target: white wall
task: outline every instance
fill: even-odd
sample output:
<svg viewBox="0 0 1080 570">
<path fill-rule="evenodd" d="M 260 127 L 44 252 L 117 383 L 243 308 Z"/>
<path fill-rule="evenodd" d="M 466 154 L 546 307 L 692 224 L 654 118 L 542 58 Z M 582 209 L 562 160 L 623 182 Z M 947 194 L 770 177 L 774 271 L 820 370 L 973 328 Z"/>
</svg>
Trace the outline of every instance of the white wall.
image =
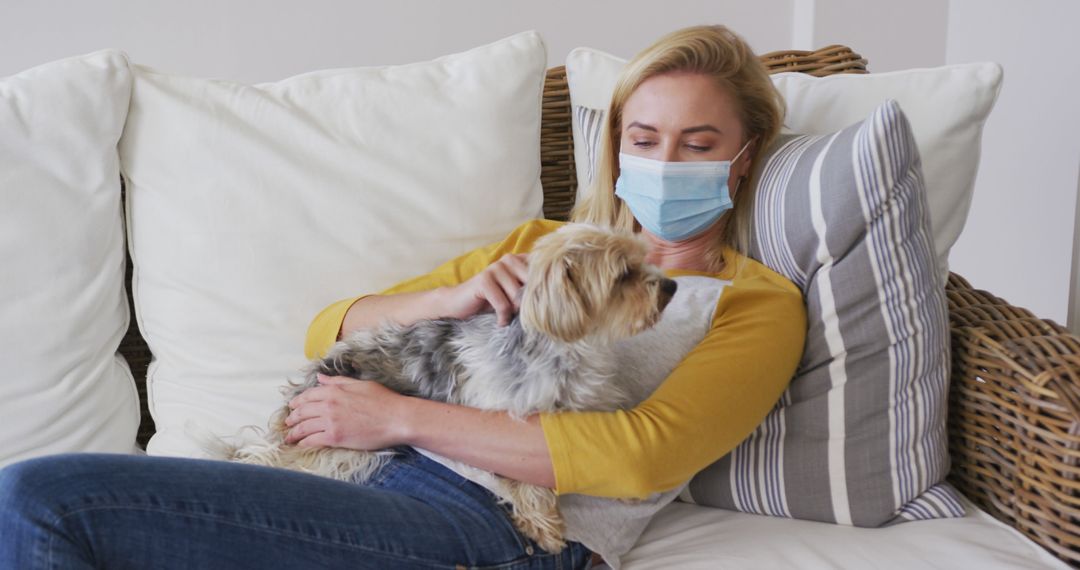
<svg viewBox="0 0 1080 570">
<path fill-rule="evenodd" d="M 874 0 L 793 0 L 792 49 L 813 49 L 832 44 L 842 44 L 850 47 L 868 60 L 868 69 L 872 72 L 882 72 L 919 67 L 933 67 L 945 64 L 946 26 L 948 3 L 944 0 L 912 0 L 896 1 Z"/>
<path fill-rule="evenodd" d="M 975 285 L 1065 325 L 1067 321 L 1077 205 L 1077 181 L 1080 174 L 1080 65 L 1074 55 L 1080 50 L 1080 3 L 1070 0 L 1009 1 L 1005 0 L 954 0 L 950 1 L 946 62 L 955 63 L 982 60 L 996 60 L 1004 66 L 1004 81 L 999 100 L 986 125 L 977 186 L 969 221 L 951 256 L 952 266 Z"/>
<path fill-rule="evenodd" d="M 141 0 L 0 0 L 0 77 L 37 64 L 106 47 L 124 49 L 134 61 L 172 72 L 253 82 L 275 80 L 306 71 L 325 68 L 393 64 L 424 60 L 487 43 L 523 30 L 537 29 L 549 47 L 549 66 L 561 65 L 571 48 L 587 44 L 628 58 L 666 32 L 692 24 L 725 23 L 744 36 L 757 52 L 789 48 L 791 0 L 682 0 L 659 2 L 603 0 L 578 1 L 570 0 L 396 0 L 389 2 L 338 0 L 189 0 L 181 2 L 149 2 Z"/>
<path fill-rule="evenodd" d="M 1070 307 L 1068 318 L 1068 327 L 1075 334 L 1080 335 L 1080 159 L 1078 159 L 1077 196 L 1076 220 L 1073 238 L 1073 249 L 1072 272 L 1069 289 L 1070 293 L 1069 301 Z"/>
</svg>

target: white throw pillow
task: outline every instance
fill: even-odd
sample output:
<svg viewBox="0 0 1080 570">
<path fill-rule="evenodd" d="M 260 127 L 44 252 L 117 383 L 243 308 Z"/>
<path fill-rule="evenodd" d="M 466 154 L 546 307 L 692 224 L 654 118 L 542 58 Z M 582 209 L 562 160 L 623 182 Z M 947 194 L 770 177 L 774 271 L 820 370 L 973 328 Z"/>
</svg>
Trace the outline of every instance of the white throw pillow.
<svg viewBox="0 0 1080 570">
<path fill-rule="evenodd" d="M 270 414 L 284 403 L 278 387 L 300 378 L 306 329 L 318 311 L 336 300 L 383 289 L 470 250 L 499 239 L 525 220 L 542 216 L 539 140 L 542 95 L 546 69 L 546 47 L 537 31 L 527 31 L 464 52 L 414 64 L 315 71 L 275 82 L 252 85 L 168 74 L 136 64 L 129 120 L 120 143 L 122 171 L 127 183 L 128 218 L 134 268 L 133 295 L 140 328 L 155 358 L 148 369 L 149 406 L 158 430 L 147 447 L 151 455 L 202 456 L 197 442 L 184 431 L 187 420 L 225 436 L 248 424 L 265 427 Z"/>
<path fill-rule="evenodd" d="M 897 100 L 911 123 L 923 163 L 938 270 L 944 279 L 948 274 L 948 253 L 960 234 L 968 216 L 979 158 L 983 125 L 996 100 L 1002 80 L 1002 69 L 998 63 L 984 62 L 880 73 L 837 75 L 819 78 L 796 72 L 777 73 L 770 76 L 788 105 L 784 132 L 817 135 L 830 133 L 862 120 L 887 99 Z M 572 106 L 607 110 L 618 75 L 627 60 L 590 48 L 576 48 L 567 55 L 566 66 Z M 579 188 L 579 197 L 586 188 L 591 167 L 584 137 L 599 133 L 583 133 L 577 121 L 572 121 Z"/>
<path fill-rule="evenodd" d="M 64 452 L 133 452 L 140 419 L 138 397 L 130 370 L 117 349 L 127 329 L 129 316 L 124 286 L 125 250 L 117 144 L 122 131 L 131 91 L 131 77 L 125 53 L 110 49 L 51 62 L 0 80 L 0 242 L 0 292 L 0 361 L 5 369 L 0 381 L 0 415 L 3 419 L 4 444 L 0 446 L 0 466 L 31 457 Z"/>
</svg>

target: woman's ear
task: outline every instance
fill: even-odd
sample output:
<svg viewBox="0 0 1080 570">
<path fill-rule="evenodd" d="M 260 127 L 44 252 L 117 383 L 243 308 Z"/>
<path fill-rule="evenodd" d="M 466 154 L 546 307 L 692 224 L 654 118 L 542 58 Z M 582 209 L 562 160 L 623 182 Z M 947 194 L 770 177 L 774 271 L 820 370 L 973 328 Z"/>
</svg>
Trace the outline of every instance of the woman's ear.
<svg viewBox="0 0 1080 570">
<path fill-rule="evenodd" d="M 744 177 L 749 175 L 749 172 L 754 160 L 758 153 L 759 137 L 756 136 L 747 143 L 746 149 L 739 161 L 739 175 Z"/>
</svg>

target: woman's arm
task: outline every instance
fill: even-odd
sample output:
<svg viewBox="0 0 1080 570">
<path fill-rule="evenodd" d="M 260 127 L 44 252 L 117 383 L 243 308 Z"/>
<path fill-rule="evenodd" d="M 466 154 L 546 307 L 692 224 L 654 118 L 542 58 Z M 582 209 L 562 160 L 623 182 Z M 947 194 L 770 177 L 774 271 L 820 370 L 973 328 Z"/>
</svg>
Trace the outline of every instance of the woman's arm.
<svg viewBox="0 0 1080 570">
<path fill-rule="evenodd" d="M 793 376 L 802 351 L 806 327 L 805 307 L 800 292 L 792 285 L 782 288 L 756 279 L 734 283 L 721 297 L 712 329 L 648 399 L 633 409 L 610 412 L 568 412 L 531 415 L 525 423 L 512 420 L 504 413 L 488 412 L 401 396 L 375 383 L 336 378 L 325 380 L 334 386 L 309 390 L 293 401 L 299 406 L 287 422 L 306 416 L 307 400 L 331 399 L 342 413 L 315 411 L 333 419 L 326 427 L 313 421 L 294 427 L 290 441 L 300 441 L 300 445 L 327 445 L 359 449 L 376 449 L 407 443 L 520 481 L 554 488 L 558 494 L 576 493 L 610 497 L 643 497 L 678 486 L 740 443 L 765 417 Z"/>
<path fill-rule="evenodd" d="M 449 317 L 463 318 L 481 311 L 495 311 L 501 324 L 506 324 L 516 307 L 514 296 L 524 277 L 524 259 L 536 239 L 560 227 L 565 222 L 537 219 L 521 224 L 503 240 L 478 248 L 446 262 L 430 272 L 399 283 L 377 294 L 361 295 L 340 300 L 322 309 L 310 323 L 305 339 L 304 352 L 308 360 L 322 357 L 333 344 L 354 330 L 375 325 L 387 317 L 404 325 L 422 318 Z M 463 284 L 482 273 L 486 274 L 483 281 L 476 280 L 471 284 L 484 290 L 472 289 L 473 296 L 459 295 L 449 300 L 448 290 Z M 484 271 L 494 264 L 506 271 L 499 272 Z"/>
<path fill-rule="evenodd" d="M 294 399 L 290 441 L 306 445 L 375 449 L 408 443 L 524 482 L 554 487 L 558 494 L 576 493 L 608 497 L 644 497 L 676 487 L 735 447 L 762 421 L 788 384 L 799 362 L 806 331 L 805 305 L 800 292 L 790 282 L 778 287 L 775 280 L 758 277 L 733 282 L 721 297 L 712 328 L 700 344 L 693 349 L 648 399 L 630 411 L 545 413 L 530 416 L 527 423 L 516 422 L 503 413 L 484 412 L 451 405 L 424 402 L 396 394 L 374 382 L 335 378 L 326 379 L 333 386 L 313 388 Z M 295 424 L 310 414 L 323 416 Z"/>
<path fill-rule="evenodd" d="M 596 496 L 641 498 L 677 487 L 739 445 L 764 420 L 794 376 L 804 347 L 807 322 L 805 306 L 800 290 L 778 275 L 769 276 L 762 267 L 743 270 L 750 273 L 724 288 L 709 331 L 647 399 L 629 411 L 541 413 L 540 418 L 551 455 L 559 494 L 576 493 Z"/>
<path fill-rule="evenodd" d="M 404 443 L 431 451 L 498 474 L 508 478 L 543 487 L 555 488 L 556 484 L 553 465 L 538 414 L 527 416 L 524 422 L 513 419 L 505 412 L 485 411 L 469 407 L 413 398 L 414 402 L 403 417 Z"/>
<path fill-rule="evenodd" d="M 346 312 L 337 336 L 337 341 L 355 330 L 373 327 L 387 318 L 402 324 L 407 324 L 426 318 L 430 319 L 445 316 L 444 299 L 446 292 L 445 286 L 428 290 L 388 295 L 371 294 L 360 297 L 351 304 Z"/>
<path fill-rule="evenodd" d="M 380 449 L 397 445 L 410 445 L 426 449 L 516 480 L 551 488 L 555 487 L 554 470 L 537 414 L 531 415 L 523 422 L 512 418 L 505 412 L 495 412 L 401 395 L 373 381 L 361 381 L 341 376 L 327 377 L 320 375 L 321 386 L 307 390 L 289 403 L 293 410 L 285 422 L 292 428 L 285 442 L 305 447 L 340 447 L 365 450 Z"/>
<path fill-rule="evenodd" d="M 286 422 L 292 429 L 286 440 L 290 443 L 368 449 L 404 444 L 420 447 L 511 478 L 542 486 L 554 487 L 554 472 L 539 420 L 535 415 L 524 422 L 512 419 L 510 415 L 398 395 L 345 377 L 333 377 L 322 381 L 333 388 L 319 387 L 305 392 L 289 403 L 294 410 Z M 448 316 L 461 318 L 489 308 L 499 314 L 501 323 L 506 323 L 517 308 L 517 294 L 526 279 L 527 257 L 521 254 L 505 254 L 473 277 L 456 286 L 443 286 L 428 290 L 384 295 L 368 295 L 355 300 L 345 313 L 338 336 L 391 319 L 406 324 L 425 318 Z"/>
<path fill-rule="evenodd" d="M 309 390 L 289 403 L 293 410 L 286 423 L 292 428 L 286 441 L 303 445 L 374 449 L 409 443 L 447 456 L 460 455 L 462 460 L 509 477 L 539 485 L 554 486 L 553 469 L 538 419 L 534 416 L 524 423 L 510 418 L 506 413 L 483 412 L 475 409 L 401 396 L 378 384 L 341 377 L 321 378 L 325 385 Z M 401 283 L 377 295 L 364 295 L 335 302 L 317 315 L 309 328 L 304 351 L 310 359 L 321 355 L 336 341 L 356 330 L 376 325 L 388 318 L 404 325 L 425 318 L 451 317 L 464 318 L 482 311 L 495 311 L 501 324 L 507 324 L 518 307 L 518 294 L 527 276 L 527 252 L 534 240 L 562 225 L 545 219 L 522 224 L 503 241 L 478 249 L 444 264 L 432 272 Z"/>
<path fill-rule="evenodd" d="M 495 311 L 502 326 L 508 323 L 513 313 L 517 311 L 517 296 L 527 276 L 527 254 L 506 253 L 463 283 L 452 286 L 441 286 L 426 290 L 385 295 L 366 295 L 353 302 L 344 316 L 338 336 L 338 340 L 352 331 L 375 326 L 388 318 L 402 324 L 410 324 L 421 319 L 446 317 L 465 318 L 489 309 Z"/>
</svg>

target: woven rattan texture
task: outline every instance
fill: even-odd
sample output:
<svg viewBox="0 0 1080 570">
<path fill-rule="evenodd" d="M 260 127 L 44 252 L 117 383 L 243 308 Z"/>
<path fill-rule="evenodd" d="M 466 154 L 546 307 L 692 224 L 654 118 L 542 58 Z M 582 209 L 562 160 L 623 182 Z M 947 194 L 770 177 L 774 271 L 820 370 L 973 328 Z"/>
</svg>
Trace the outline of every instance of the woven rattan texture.
<svg viewBox="0 0 1080 570">
<path fill-rule="evenodd" d="M 867 73 L 867 61 L 848 47 L 839 45 L 831 45 L 814 51 L 806 51 L 792 50 L 771 52 L 760 56 L 770 73 L 785 72 L 801 72 L 816 76 L 823 76 L 844 73 Z"/>
<path fill-rule="evenodd" d="M 997 518 L 1020 530 L 1062 559 L 1076 566 L 1080 561 L 1080 527 L 1076 526 L 1080 509 L 1080 466 L 1080 340 L 1052 321 L 1037 318 L 1027 310 L 1013 306 L 986 291 L 973 289 L 962 277 L 952 273 L 947 289 L 952 339 L 952 369 L 949 416 L 950 455 L 953 462 L 949 481 L 976 503 Z"/>
<path fill-rule="evenodd" d="M 545 82 L 542 109 L 541 144 L 541 178 L 544 194 L 544 217 L 562 221 L 566 221 L 575 199 L 577 185 L 571 124 L 571 109 L 568 85 L 564 66 L 548 69 Z"/>
<path fill-rule="evenodd" d="M 961 277 L 952 273 L 947 286 L 952 338 L 952 385 L 949 415 L 950 451 L 952 462 L 950 481 L 982 508 L 1016 528 L 1064 560 L 1076 565 L 1080 562 L 1080 400 L 1080 341 L 1055 323 L 1041 319 L 982 290 L 975 290 Z M 548 69 L 545 87 L 541 133 L 541 160 L 545 218 L 566 220 L 576 192 L 570 101 L 564 66 Z M 773 52 L 760 56 L 770 72 L 797 71 L 819 76 L 841 73 L 867 73 L 866 60 L 845 46 L 830 46 L 812 52 L 798 51 Z M 144 447 L 155 429 L 147 407 L 145 376 L 151 355 L 137 328 L 133 307 L 131 323 L 120 349 L 132 368 L 141 398 L 142 420 L 137 441 Z M 128 299 L 131 306 L 131 263 L 129 258 L 127 272 Z"/>
</svg>

